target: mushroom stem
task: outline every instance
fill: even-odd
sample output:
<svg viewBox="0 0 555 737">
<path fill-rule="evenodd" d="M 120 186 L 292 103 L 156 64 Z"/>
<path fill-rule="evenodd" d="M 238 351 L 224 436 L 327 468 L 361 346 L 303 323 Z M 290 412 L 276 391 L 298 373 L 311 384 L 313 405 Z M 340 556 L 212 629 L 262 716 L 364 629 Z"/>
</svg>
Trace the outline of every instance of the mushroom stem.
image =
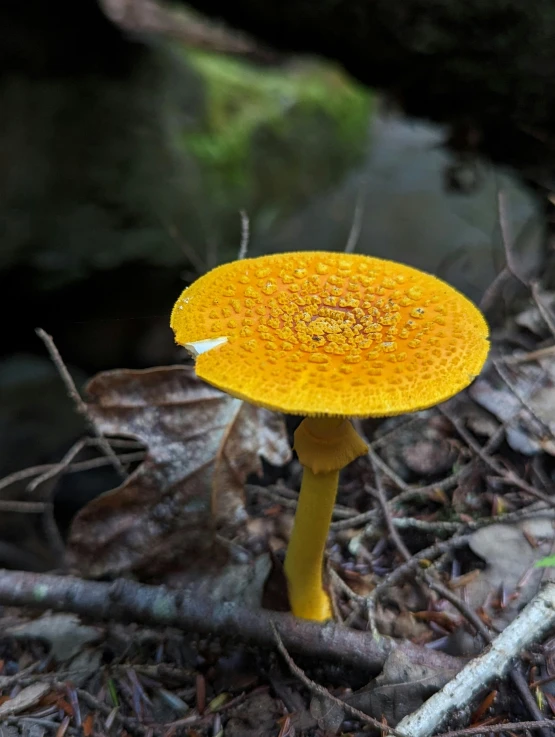
<svg viewBox="0 0 555 737">
<path fill-rule="evenodd" d="M 329 597 L 322 586 L 322 575 L 325 547 L 337 491 L 339 472 L 335 471 L 325 473 L 315 474 L 306 466 L 304 470 L 293 530 L 290 539 L 285 562 L 285 572 L 287 577 L 290 606 L 293 613 L 300 618 L 322 621 L 329 619 L 332 615 Z"/>
<path fill-rule="evenodd" d="M 322 575 L 325 547 L 337 491 L 340 470 L 357 457 L 367 452 L 367 447 L 348 420 L 340 418 L 305 418 L 295 433 L 295 448 L 303 468 L 303 477 L 294 524 L 285 560 L 285 572 L 288 583 L 289 597 L 292 613 L 302 618 L 323 621 L 331 617 L 331 607 L 329 598 L 322 584 Z"/>
</svg>

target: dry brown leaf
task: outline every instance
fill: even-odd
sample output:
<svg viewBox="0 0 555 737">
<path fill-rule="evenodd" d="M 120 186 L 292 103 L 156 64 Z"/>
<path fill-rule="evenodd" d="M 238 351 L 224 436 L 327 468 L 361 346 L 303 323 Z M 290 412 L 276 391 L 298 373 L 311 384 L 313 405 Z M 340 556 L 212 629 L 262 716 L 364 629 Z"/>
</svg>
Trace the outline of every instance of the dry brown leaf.
<svg viewBox="0 0 555 737">
<path fill-rule="evenodd" d="M 70 531 L 69 546 L 70 563 L 87 575 L 96 576 L 134 571 L 147 573 L 164 571 L 179 561 L 179 568 L 215 567 L 222 559 L 214 535 L 216 524 L 235 528 L 246 519 L 243 486 L 248 474 L 262 472 L 261 456 L 274 465 L 281 465 L 289 460 L 291 454 L 283 417 L 229 396 L 199 380 L 191 367 L 164 367 L 145 370 L 117 370 L 98 374 L 88 383 L 89 411 L 103 434 L 136 438 L 148 447 L 148 458 L 121 486 L 93 500 L 75 517 Z"/>
<path fill-rule="evenodd" d="M 536 562 L 550 553 L 554 535 L 551 520 L 539 517 L 513 524 L 499 523 L 474 531 L 469 537 L 469 546 L 472 551 L 486 562 L 486 567 L 465 586 L 464 594 L 467 605 L 474 609 L 487 605 L 492 592 L 498 593 L 504 590 L 508 596 L 503 608 L 491 610 L 494 628 L 503 629 L 512 620 L 537 591 L 542 579 L 545 569 L 535 567 Z M 533 548 L 527 537 L 530 533 L 541 544 Z M 514 600 L 510 598 L 513 593 L 519 594 Z"/>
<path fill-rule="evenodd" d="M 389 655 L 379 676 L 371 681 L 367 686 L 346 699 L 349 704 L 371 715 L 384 715 L 388 724 L 397 724 L 400 719 L 416 710 L 426 700 L 451 680 L 463 666 L 465 661 L 440 652 L 413 647 L 410 643 L 404 643 Z"/>
</svg>

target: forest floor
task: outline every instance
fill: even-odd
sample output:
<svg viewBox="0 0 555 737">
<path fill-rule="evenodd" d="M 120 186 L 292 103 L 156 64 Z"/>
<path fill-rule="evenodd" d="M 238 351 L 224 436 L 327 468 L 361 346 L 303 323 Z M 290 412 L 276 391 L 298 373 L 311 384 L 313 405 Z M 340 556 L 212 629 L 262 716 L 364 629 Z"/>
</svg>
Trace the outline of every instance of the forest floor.
<svg viewBox="0 0 555 737">
<path fill-rule="evenodd" d="M 73 447 L 59 464 L 31 468 L 0 481 L 1 545 L 15 547 L 13 529 L 28 526 L 20 541 L 39 537 L 51 563 L 34 572 L 15 570 L 0 572 L 0 722 L 1 735 L 98 735 L 270 737 L 368 734 L 381 725 L 383 735 L 445 685 L 519 615 L 549 577 L 555 541 L 555 314 L 555 296 L 533 284 L 521 310 L 493 329 L 491 353 L 483 373 L 469 389 L 435 409 L 383 421 L 360 421 L 358 428 L 369 440 L 369 453 L 351 464 L 342 476 L 328 545 L 327 580 L 338 630 L 374 640 L 368 650 L 341 651 L 343 641 L 302 626 L 272 640 L 271 612 L 288 608 L 281 566 L 295 508 L 301 468 L 289 451 L 295 418 L 280 418 L 227 397 L 196 380 L 190 367 L 104 372 L 90 381 L 85 405 L 65 376 L 79 408 L 93 422 L 96 432 Z M 555 715 L 555 636 L 543 631 L 524 633 L 525 648 L 507 655 L 503 678 L 492 676 L 441 723 L 452 735 L 526 732 L 522 724 L 544 719 L 543 735 L 552 734 Z M 121 487 L 84 505 L 66 530 L 59 530 L 53 504 L 60 480 L 109 464 L 124 477 Z M 145 616 L 147 588 L 138 585 L 125 611 L 110 582 L 117 578 L 162 587 L 161 592 L 187 590 L 187 600 L 176 605 L 187 623 L 186 607 L 205 606 L 188 629 L 152 606 Z M 50 590 L 50 573 L 76 576 L 99 587 L 88 605 L 77 589 Z M 239 613 L 227 631 L 221 619 L 222 605 L 233 600 Z M 48 336 L 42 337 L 63 374 L 63 364 Z M 25 541 L 18 550 L 25 562 Z M 290 619 L 280 612 L 275 623 Z"/>
</svg>

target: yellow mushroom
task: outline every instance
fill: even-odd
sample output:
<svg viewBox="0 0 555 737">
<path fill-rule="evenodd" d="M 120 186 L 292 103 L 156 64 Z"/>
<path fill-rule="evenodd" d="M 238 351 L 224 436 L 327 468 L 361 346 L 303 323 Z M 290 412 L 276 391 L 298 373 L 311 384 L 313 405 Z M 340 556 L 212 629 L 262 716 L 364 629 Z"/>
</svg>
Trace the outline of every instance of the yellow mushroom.
<svg viewBox="0 0 555 737">
<path fill-rule="evenodd" d="M 297 511 L 285 562 L 291 608 L 298 617 L 323 621 L 331 616 L 330 602 L 322 582 L 324 550 L 337 490 L 339 471 L 368 449 L 347 418 L 390 416 L 418 410 L 440 403 L 466 387 L 479 373 L 489 352 L 488 327 L 481 313 L 469 300 L 443 281 L 406 265 L 362 255 L 327 252 L 294 252 L 241 260 L 215 268 L 184 290 L 174 307 L 170 321 L 177 341 L 196 357 L 196 375 L 229 394 L 265 408 L 306 417 L 296 430 L 294 446 L 304 470 Z"/>
</svg>

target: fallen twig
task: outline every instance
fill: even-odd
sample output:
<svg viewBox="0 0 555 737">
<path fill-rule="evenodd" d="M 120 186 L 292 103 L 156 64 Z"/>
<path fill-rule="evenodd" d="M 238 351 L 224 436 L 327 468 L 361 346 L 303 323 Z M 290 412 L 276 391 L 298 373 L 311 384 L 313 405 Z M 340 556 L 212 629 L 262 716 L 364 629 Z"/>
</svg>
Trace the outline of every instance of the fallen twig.
<svg viewBox="0 0 555 737">
<path fill-rule="evenodd" d="M 448 553 L 457 548 L 463 547 L 468 544 L 470 534 L 462 534 L 464 535 L 453 536 L 449 540 L 437 542 L 413 555 L 412 558 L 399 565 L 380 582 L 372 592 L 370 596 L 373 600 L 377 600 L 383 592 L 405 578 L 410 572 L 419 567 L 423 561 L 433 560 L 445 553 Z"/>
<path fill-rule="evenodd" d="M 549 346 L 532 351 L 518 354 L 501 357 L 499 360 L 509 365 L 529 362 L 546 357 L 554 356 L 555 352 L 555 345 L 551 345 Z"/>
<path fill-rule="evenodd" d="M 127 477 L 127 473 L 121 462 L 110 445 L 108 441 L 100 431 L 88 412 L 86 404 L 81 397 L 69 372 L 54 342 L 53 338 L 39 327 L 36 331 L 37 336 L 42 340 L 65 385 L 70 397 L 74 402 L 77 410 L 87 422 L 98 439 L 99 444 L 105 454 L 111 460 L 112 464 L 123 480 Z"/>
<path fill-rule="evenodd" d="M 470 737 L 474 735 L 480 735 L 503 732 L 514 732 L 532 730 L 537 730 L 547 728 L 553 729 L 554 725 L 553 720 L 545 719 L 539 721 L 533 721 L 509 723 L 505 723 L 494 725 L 471 727 L 447 732 L 437 735 L 437 737 Z"/>
<path fill-rule="evenodd" d="M 38 476 L 44 472 L 50 471 L 54 469 L 62 473 L 68 474 L 80 472 L 105 466 L 111 464 L 111 460 L 102 455 L 101 457 L 75 462 L 65 467 L 60 468 L 60 463 L 43 464 L 30 467 L 12 473 L 0 479 L 0 491 L 1 491 L 20 481 Z M 124 454 L 119 456 L 121 462 L 127 464 L 143 461 L 145 458 L 145 451 L 138 451 Z M 96 438 L 87 440 L 96 442 Z M 91 444 L 87 441 L 86 445 Z"/>
<path fill-rule="evenodd" d="M 40 514 L 44 512 L 47 505 L 43 502 L 31 502 L 12 500 L 4 501 L 0 499 L 0 512 L 5 513 Z"/>
<path fill-rule="evenodd" d="M 43 472 L 31 481 L 27 486 L 26 490 L 28 494 L 33 495 L 36 490 L 46 482 L 55 478 L 63 472 L 81 452 L 87 446 L 87 439 L 81 439 L 74 444 L 65 454 L 59 463 L 52 466 L 50 469 Z"/>
<path fill-rule="evenodd" d="M 279 488 L 271 486 L 265 487 L 247 484 L 245 488 L 247 493 L 253 493 L 259 496 L 268 498 L 279 505 L 292 510 L 296 510 L 298 502 L 299 493 L 285 488 Z M 358 516 L 352 509 L 336 504 L 333 510 L 333 517 L 345 520 L 353 519 Z"/>
<path fill-rule="evenodd" d="M 544 322 L 550 331 L 552 336 L 555 337 L 555 316 L 553 316 L 549 308 L 544 303 L 539 291 L 539 286 L 538 282 L 534 281 L 529 284 L 533 299 Z"/>
<path fill-rule="evenodd" d="M 533 487 L 521 478 L 513 471 L 508 471 L 497 462 L 493 457 L 489 456 L 479 444 L 466 429 L 461 421 L 443 406 L 437 409 L 448 418 L 455 428 L 460 436 L 467 444 L 489 468 L 493 469 L 499 476 L 501 481 L 517 487 L 524 493 L 543 501 L 551 507 L 555 507 L 555 499 Z"/>
<path fill-rule="evenodd" d="M 519 694 L 522 701 L 530 716 L 539 721 L 543 720 L 543 715 L 536 701 L 531 692 L 527 681 L 520 668 L 519 663 L 510 671 L 510 677 Z M 547 729 L 540 729 L 541 737 L 548 737 L 552 732 Z"/>
<path fill-rule="evenodd" d="M 273 647 L 275 643 L 273 624 L 278 627 L 287 648 L 294 652 L 343 665 L 344 667 L 364 669 L 369 675 L 379 672 L 394 643 L 384 636 L 377 642 L 370 633 L 358 631 L 330 623 L 325 625 L 295 618 L 291 615 L 267 610 L 256 610 L 231 602 L 216 602 L 196 596 L 186 591 L 170 590 L 165 587 L 145 585 L 122 579 L 110 583 L 93 581 L 67 576 L 56 576 L 16 571 L 0 570 L 0 604 L 15 606 L 27 606 L 42 610 L 50 609 L 79 614 L 95 620 L 112 620 L 178 627 L 185 630 L 225 637 L 237 637 L 264 647 Z"/>
<path fill-rule="evenodd" d="M 470 703 L 476 695 L 494 679 L 503 676 L 511 665 L 511 661 L 525 648 L 541 640 L 546 632 L 555 625 L 555 583 L 548 583 L 507 628 L 493 641 L 490 648 L 466 666 L 442 689 L 425 702 L 417 711 L 402 720 L 398 727 L 410 737 L 427 737 L 435 732 L 455 710 L 459 710 Z M 539 729 L 549 724 L 532 723 Z M 453 734 L 473 734 L 462 731 Z"/>
<path fill-rule="evenodd" d="M 346 712 L 363 722 L 381 730 L 383 735 L 385 731 L 398 737 L 405 737 L 405 735 L 394 728 L 388 726 L 379 721 L 331 694 L 329 690 L 309 678 L 300 667 L 296 664 L 287 650 L 279 633 L 275 625 L 272 624 L 275 641 L 279 651 L 283 657 L 293 674 L 314 694 L 332 702 L 337 705 Z"/>
<path fill-rule="evenodd" d="M 366 180 L 363 178 L 360 183 L 356 199 L 355 207 L 349 235 L 344 250 L 345 253 L 354 253 L 359 241 L 362 228 L 362 223 L 364 212 L 364 198 L 366 194 Z"/>
<path fill-rule="evenodd" d="M 242 260 L 247 256 L 250 239 L 250 222 L 248 214 L 245 210 L 240 210 L 241 226 L 241 238 L 239 251 L 237 256 L 237 260 Z"/>
<path fill-rule="evenodd" d="M 542 429 L 542 431 L 548 436 L 552 433 L 549 425 L 541 416 L 530 403 L 530 396 L 523 396 L 518 387 L 513 382 L 510 377 L 504 362 L 496 359 L 493 359 L 492 364 L 501 379 L 513 395 L 519 402 L 523 409 L 531 415 Z M 526 393 L 528 395 L 533 395 L 534 389 L 539 383 L 541 375 L 533 383 Z"/>
</svg>

